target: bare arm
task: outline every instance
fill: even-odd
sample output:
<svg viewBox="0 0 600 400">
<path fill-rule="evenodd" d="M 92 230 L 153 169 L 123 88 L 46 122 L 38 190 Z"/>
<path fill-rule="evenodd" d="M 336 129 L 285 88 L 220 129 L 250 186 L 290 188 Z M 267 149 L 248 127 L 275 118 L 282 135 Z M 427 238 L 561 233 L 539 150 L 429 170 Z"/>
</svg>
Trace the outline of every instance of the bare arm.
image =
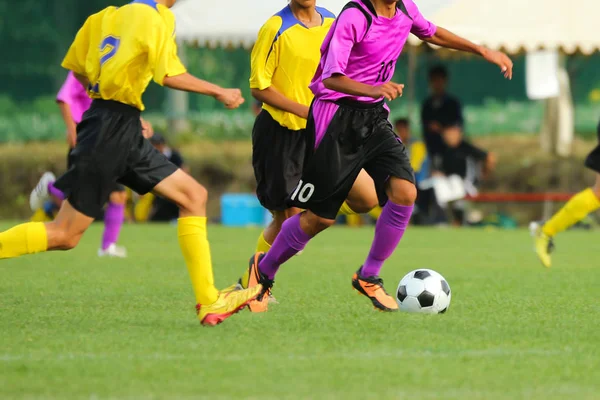
<svg viewBox="0 0 600 400">
<path fill-rule="evenodd" d="M 427 42 L 442 47 L 466 52 L 481 56 L 488 61 L 499 66 L 502 72 L 507 79 L 512 79 L 512 73 L 513 63 L 507 55 L 498 51 L 491 50 L 483 46 L 477 45 L 472 42 L 457 35 L 441 27 L 437 27 L 436 33 L 430 38 L 424 39 Z"/>
<path fill-rule="evenodd" d="M 239 89 L 224 89 L 219 86 L 195 77 L 188 73 L 172 76 L 165 76 L 163 82 L 164 86 L 174 89 L 184 91 L 210 96 L 215 98 L 222 103 L 229 109 L 234 109 L 240 106 L 244 101 L 244 100 Z"/>
<path fill-rule="evenodd" d="M 58 104 L 64 121 L 67 129 L 67 142 L 70 148 L 74 148 L 76 144 L 77 138 L 76 128 L 76 124 L 73 119 L 70 107 L 67 103 L 58 101 Z"/>
<path fill-rule="evenodd" d="M 393 100 L 402 95 L 404 85 L 390 82 L 377 86 L 372 86 L 355 81 L 343 75 L 336 74 L 322 81 L 326 88 L 334 91 L 351 95 L 369 97 L 376 99 L 384 97 L 388 100 Z"/>
<path fill-rule="evenodd" d="M 88 78 L 86 76 L 73 72 L 74 75 L 77 80 L 82 84 L 84 88 L 88 88 L 89 84 L 90 83 Z"/>
<path fill-rule="evenodd" d="M 252 96 L 256 99 L 273 107 L 293 114 L 305 119 L 308 118 L 309 108 L 286 97 L 278 91 L 272 86 L 262 90 L 254 88 L 251 89 Z"/>
</svg>

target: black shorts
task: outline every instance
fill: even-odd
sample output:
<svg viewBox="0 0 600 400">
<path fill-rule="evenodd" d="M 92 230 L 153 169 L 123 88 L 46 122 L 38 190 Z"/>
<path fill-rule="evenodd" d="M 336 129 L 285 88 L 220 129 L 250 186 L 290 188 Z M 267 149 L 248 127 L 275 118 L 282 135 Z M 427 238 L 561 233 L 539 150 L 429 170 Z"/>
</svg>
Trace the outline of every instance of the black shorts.
<svg viewBox="0 0 600 400">
<path fill-rule="evenodd" d="M 587 157 L 585 161 L 585 166 L 593 170 L 598 173 L 600 173 L 600 123 L 597 128 L 598 144 Z"/>
<path fill-rule="evenodd" d="M 305 130 L 294 131 L 282 126 L 266 111 L 262 110 L 256 119 L 252 134 L 252 143 L 253 149 L 252 160 L 257 186 L 257 196 L 262 206 L 271 211 L 282 211 L 288 208 L 286 201 L 289 195 L 296 186 L 301 176 L 306 149 L 306 141 Z"/>
<path fill-rule="evenodd" d="M 289 205 L 310 210 L 318 216 L 329 219 L 335 219 L 339 209 L 347 197 L 362 168 L 373 178 L 380 205 L 384 205 L 387 201 L 385 186 L 391 176 L 415 183 L 414 174 L 405 147 L 396 135 L 388 119 L 388 113 L 382 102 L 374 104 L 359 103 L 354 101 L 343 100 L 337 102 L 339 107 L 333 117 L 319 146 L 313 151 L 308 151 L 304 169 L 300 182 L 289 197 Z M 307 136 L 314 139 L 315 131 L 311 107 L 311 114 L 308 119 Z"/>
<path fill-rule="evenodd" d="M 67 157 L 67 170 L 71 168 L 74 164 L 75 157 L 73 156 L 74 148 L 70 148 Z M 124 192 L 127 188 L 123 185 L 115 182 L 113 189 L 111 192 Z"/>
<path fill-rule="evenodd" d="M 133 107 L 118 102 L 102 100 L 94 100 L 91 107 L 84 115 L 83 121 L 77 126 L 77 144 L 71 155 L 72 164 L 68 171 L 56 181 L 55 186 L 63 192 L 71 205 L 80 212 L 91 217 L 97 216 L 108 199 L 111 192 L 115 191 L 117 183 L 125 185 L 140 194 L 144 194 L 152 190 L 157 184 L 176 171 L 177 167 L 168 161 L 166 157 L 152 146 L 148 140 L 144 139 L 141 132 L 140 111 Z"/>
</svg>

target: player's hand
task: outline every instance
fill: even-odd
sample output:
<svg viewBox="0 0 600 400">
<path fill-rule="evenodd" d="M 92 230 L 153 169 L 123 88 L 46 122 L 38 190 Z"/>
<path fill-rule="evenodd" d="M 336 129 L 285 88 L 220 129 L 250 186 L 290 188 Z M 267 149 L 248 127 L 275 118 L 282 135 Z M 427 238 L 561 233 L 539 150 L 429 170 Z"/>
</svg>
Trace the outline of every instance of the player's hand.
<svg viewBox="0 0 600 400">
<path fill-rule="evenodd" d="M 221 93 L 216 96 L 216 99 L 223 104 L 226 108 L 231 109 L 235 109 L 239 107 L 239 106 L 245 102 L 240 89 L 222 89 Z"/>
<path fill-rule="evenodd" d="M 397 84 L 393 82 L 388 82 L 381 85 L 371 87 L 373 88 L 372 92 L 367 96 L 377 99 L 383 97 L 389 101 L 395 100 L 397 98 L 402 96 L 403 92 L 404 84 Z"/>
<path fill-rule="evenodd" d="M 144 138 L 149 139 L 154 135 L 153 127 L 151 123 L 147 121 L 142 118 L 140 118 L 141 123 L 142 127 L 142 134 Z"/>
<path fill-rule="evenodd" d="M 77 143 L 77 138 L 76 127 L 74 124 L 73 127 L 68 127 L 67 132 L 67 142 L 68 144 L 71 149 L 75 148 Z"/>
<path fill-rule="evenodd" d="M 499 51 L 490 50 L 488 49 L 483 53 L 483 57 L 489 62 L 499 66 L 505 78 L 512 79 L 513 71 L 513 63 L 511 59 L 505 54 Z"/>
</svg>

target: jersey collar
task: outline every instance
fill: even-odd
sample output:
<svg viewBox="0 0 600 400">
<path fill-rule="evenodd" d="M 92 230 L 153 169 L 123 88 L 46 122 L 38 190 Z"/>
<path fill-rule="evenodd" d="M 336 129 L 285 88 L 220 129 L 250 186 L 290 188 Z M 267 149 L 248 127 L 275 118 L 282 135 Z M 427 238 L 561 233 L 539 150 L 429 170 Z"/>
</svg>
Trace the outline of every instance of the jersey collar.
<svg viewBox="0 0 600 400">
<path fill-rule="evenodd" d="M 158 11 L 158 5 L 156 1 L 152 0 L 135 0 L 130 4 L 135 4 L 137 3 L 141 4 L 145 4 L 152 7 Z"/>
</svg>

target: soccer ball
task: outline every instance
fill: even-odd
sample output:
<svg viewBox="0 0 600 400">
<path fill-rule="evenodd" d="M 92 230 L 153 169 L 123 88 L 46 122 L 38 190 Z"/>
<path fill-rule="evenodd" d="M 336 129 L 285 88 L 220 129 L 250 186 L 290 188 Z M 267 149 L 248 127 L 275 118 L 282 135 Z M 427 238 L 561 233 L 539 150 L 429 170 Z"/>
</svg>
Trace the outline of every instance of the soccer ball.
<svg viewBox="0 0 600 400">
<path fill-rule="evenodd" d="M 442 275 L 432 270 L 426 269 L 420 269 L 408 273 L 400 282 L 397 290 L 396 297 L 400 310 L 407 312 L 437 314 L 446 312 L 450 304 L 451 298 L 451 291 L 449 285 Z"/>
</svg>

